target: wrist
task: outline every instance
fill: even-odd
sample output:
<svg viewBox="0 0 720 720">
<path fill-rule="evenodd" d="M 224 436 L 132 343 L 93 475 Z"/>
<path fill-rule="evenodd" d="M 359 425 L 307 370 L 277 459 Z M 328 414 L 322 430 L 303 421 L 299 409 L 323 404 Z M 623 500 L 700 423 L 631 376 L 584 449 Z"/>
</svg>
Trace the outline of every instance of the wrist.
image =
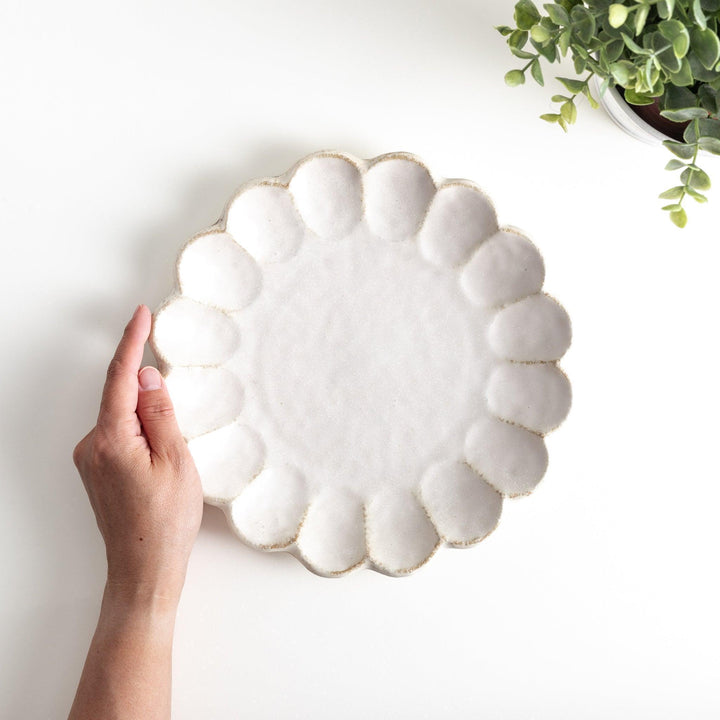
<svg viewBox="0 0 720 720">
<path fill-rule="evenodd" d="M 178 605 L 185 581 L 186 566 L 177 563 L 145 562 L 128 562 L 127 558 L 118 558 L 109 554 L 106 584 L 106 591 L 119 602 L 136 606 L 153 605 Z"/>
<path fill-rule="evenodd" d="M 102 604 L 102 612 L 112 617 L 122 617 L 145 616 L 162 620 L 174 620 L 176 614 L 182 587 L 171 587 L 165 584 L 160 585 L 153 583 L 131 582 L 116 580 L 108 577 L 105 587 Z"/>
</svg>

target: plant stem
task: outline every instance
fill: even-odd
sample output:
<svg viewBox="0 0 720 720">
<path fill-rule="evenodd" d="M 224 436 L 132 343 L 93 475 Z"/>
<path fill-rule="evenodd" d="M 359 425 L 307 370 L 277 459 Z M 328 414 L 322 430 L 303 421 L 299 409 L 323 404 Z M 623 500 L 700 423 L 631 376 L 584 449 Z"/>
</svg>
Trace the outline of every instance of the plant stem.
<svg viewBox="0 0 720 720">
<path fill-rule="evenodd" d="M 590 71 L 589 75 L 587 76 L 583 82 L 586 88 L 588 87 L 589 80 L 595 75 L 595 71 Z M 582 93 L 578 92 L 573 94 L 570 99 L 570 102 L 574 102 L 575 98 L 580 94 Z"/>
</svg>

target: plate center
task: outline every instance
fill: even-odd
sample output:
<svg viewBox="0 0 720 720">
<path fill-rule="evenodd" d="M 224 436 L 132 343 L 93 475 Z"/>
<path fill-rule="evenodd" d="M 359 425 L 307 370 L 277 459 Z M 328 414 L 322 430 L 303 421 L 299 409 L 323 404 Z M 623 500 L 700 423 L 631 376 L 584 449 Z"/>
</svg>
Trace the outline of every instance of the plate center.
<svg viewBox="0 0 720 720">
<path fill-rule="evenodd" d="M 302 252 L 290 261 L 284 273 L 266 278 L 264 293 L 268 299 L 266 321 L 257 340 L 261 394 L 289 461 L 302 470 L 311 486 L 339 485 L 369 496 L 384 484 L 415 486 L 418 475 L 436 454 L 447 455 L 447 443 L 455 443 L 481 400 L 489 355 L 484 343 L 487 318 L 471 307 L 459 289 L 456 272 L 438 270 L 421 259 L 412 243 L 390 243 L 376 239 L 361 225 L 352 236 L 333 242 L 305 241 Z"/>
</svg>

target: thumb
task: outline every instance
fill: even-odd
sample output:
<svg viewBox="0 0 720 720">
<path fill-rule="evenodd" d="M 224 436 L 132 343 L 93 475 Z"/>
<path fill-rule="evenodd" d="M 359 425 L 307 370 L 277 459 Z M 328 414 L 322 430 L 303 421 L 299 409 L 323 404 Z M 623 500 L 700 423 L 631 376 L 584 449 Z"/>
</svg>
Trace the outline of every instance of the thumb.
<svg viewBox="0 0 720 720">
<path fill-rule="evenodd" d="M 179 445 L 184 443 L 175 415 L 173 405 L 166 386 L 158 370 L 151 365 L 142 369 L 138 376 L 139 390 L 138 395 L 137 414 L 152 452 L 160 455 L 167 456 L 173 452 Z"/>
</svg>

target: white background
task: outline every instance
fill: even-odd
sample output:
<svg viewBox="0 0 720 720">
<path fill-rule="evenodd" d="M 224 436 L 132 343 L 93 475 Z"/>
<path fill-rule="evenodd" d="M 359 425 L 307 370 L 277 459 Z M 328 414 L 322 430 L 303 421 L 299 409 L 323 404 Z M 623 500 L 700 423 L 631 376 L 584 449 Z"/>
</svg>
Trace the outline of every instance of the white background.
<svg viewBox="0 0 720 720">
<path fill-rule="evenodd" d="M 635 142 L 583 102 L 578 123 L 568 135 L 537 119 L 560 86 L 505 88 L 502 74 L 517 64 L 492 26 L 512 21 L 512 0 L 266 0 L 129 0 L 119 3 L 2 0 L 0 11 L 1 452 L 0 457 L 0 717 L 63 718 L 69 708 L 96 618 L 104 577 L 104 551 L 85 495 L 70 458 L 73 444 L 93 425 L 106 365 L 124 324 L 139 301 L 154 307 L 171 291 L 173 258 L 187 238 L 216 220 L 233 189 L 252 177 L 280 174 L 308 152 L 334 147 L 367 158 L 397 149 L 418 153 L 439 176 L 473 178 L 494 198 L 501 223 L 520 226 L 537 242 L 547 262 L 546 289 L 564 304 L 573 319 L 574 343 L 562 364 L 574 386 L 574 405 L 566 425 L 549 438 L 550 469 L 535 495 L 506 503 L 499 530 L 473 550 L 443 550 L 414 576 L 395 580 L 365 570 L 335 581 L 315 577 L 289 555 L 253 552 L 233 538 L 220 511 L 207 507 L 177 621 L 173 693 L 175 718 L 474 718 L 513 720 L 717 718 L 720 714 L 720 639 L 718 561 L 720 542 L 718 287 L 720 193 L 712 191 L 709 205 L 691 207 L 689 228 L 679 232 L 659 210 L 658 192 L 673 184 L 664 150 Z M 709 157 L 704 166 L 720 186 L 720 163 Z"/>
</svg>

